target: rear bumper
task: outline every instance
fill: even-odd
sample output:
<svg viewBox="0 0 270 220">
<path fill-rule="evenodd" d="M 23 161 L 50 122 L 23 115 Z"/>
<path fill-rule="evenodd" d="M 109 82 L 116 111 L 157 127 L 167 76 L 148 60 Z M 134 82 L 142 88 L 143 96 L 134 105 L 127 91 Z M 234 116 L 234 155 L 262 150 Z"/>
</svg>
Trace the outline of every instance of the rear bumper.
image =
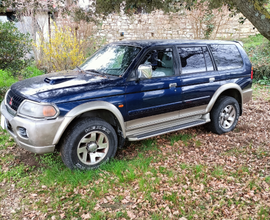
<svg viewBox="0 0 270 220">
<path fill-rule="evenodd" d="M 242 96 L 243 98 L 243 104 L 249 102 L 251 99 L 252 101 L 252 90 L 253 92 L 252 88 L 248 88 L 250 89 L 243 90 Z"/>
<path fill-rule="evenodd" d="M 3 101 L 1 104 L 1 120 L 4 120 L 1 123 L 3 126 L 14 139 L 19 146 L 31 152 L 39 154 L 48 153 L 53 152 L 55 148 L 53 141 L 56 133 L 59 127 L 63 120 L 63 118 L 58 118 L 51 120 L 37 120 L 25 118 L 16 115 L 14 116 L 10 114 L 7 109 Z M 25 129 L 26 133 L 26 137 L 22 135 L 20 128 Z"/>
</svg>

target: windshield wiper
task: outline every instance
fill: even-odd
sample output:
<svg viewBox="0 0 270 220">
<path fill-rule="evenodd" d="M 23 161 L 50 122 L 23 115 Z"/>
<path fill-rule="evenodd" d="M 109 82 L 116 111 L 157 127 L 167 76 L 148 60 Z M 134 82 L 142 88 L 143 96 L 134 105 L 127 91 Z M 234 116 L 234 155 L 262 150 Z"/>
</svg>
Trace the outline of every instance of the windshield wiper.
<svg viewBox="0 0 270 220">
<path fill-rule="evenodd" d="M 98 71 L 94 69 L 83 70 L 83 69 L 78 66 L 75 67 L 80 70 L 78 71 L 81 73 L 87 74 L 87 72 L 91 72 L 96 73 L 103 76 L 103 78 L 106 74 L 107 73 L 103 73 Z"/>
<path fill-rule="evenodd" d="M 87 74 L 87 72 L 79 67 L 80 66 L 76 66 L 76 67 L 79 71 L 81 73 Z"/>
<path fill-rule="evenodd" d="M 86 70 L 92 72 L 100 74 L 102 73 L 94 69 L 88 69 Z"/>
<path fill-rule="evenodd" d="M 88 69 L 85 71 L 88 71 L 96 73 L 102 75 L 103 77 L 106 76 L 106 73 L 98 71 L 94 69 Z"/>
</svg>

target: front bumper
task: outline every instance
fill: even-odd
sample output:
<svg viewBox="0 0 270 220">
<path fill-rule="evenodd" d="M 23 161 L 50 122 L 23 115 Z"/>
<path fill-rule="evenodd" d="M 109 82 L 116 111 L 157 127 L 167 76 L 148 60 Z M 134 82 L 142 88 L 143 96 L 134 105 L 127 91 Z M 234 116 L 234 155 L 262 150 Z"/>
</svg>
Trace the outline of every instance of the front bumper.
<svg viewBox="0 0 270 220">
<path fill-rule="evenodd" d="M 14 139 L 19 146 L 31 152 L 39 154 L 48 153 L 53 152 L 55 148 L 53 141 L 56 133 L 64 118 L 63 117 L 59 117 L 55 119 L 49 120 L 43 119 L 39 120 L 24 118 L 16 115 L 14 116 L 9 113 L 3 101 L 1 104 L 1 120 L 3 120 L 1 123 L 3 126 Z M 21 134 L 21 128 L 25 129 L 27 135 L 26 137 Z"/>
</svg>

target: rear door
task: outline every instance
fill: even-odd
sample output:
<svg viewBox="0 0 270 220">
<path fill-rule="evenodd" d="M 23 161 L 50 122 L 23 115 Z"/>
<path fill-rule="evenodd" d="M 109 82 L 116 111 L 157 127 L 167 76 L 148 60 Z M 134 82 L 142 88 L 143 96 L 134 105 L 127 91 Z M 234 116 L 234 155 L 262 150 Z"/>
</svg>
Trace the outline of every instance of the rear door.
<svg viewBox="0 0 270 220">
<path fill-rule="evenodd" d="M 194 114 L 204 111 L 211 98 L 215 92 L 220 86 L 220 81 L 221 77 L 214 64 L 212 56 L 207 45 L 182 46 L 178 45 L 177 50 L 178 54 L 181 65 L 180 74 L 180 83 L 182 90 L 181 96 L 182 104 L 182 110 L 180 113 L 185 109 L 189 110 L 188 114 L 192 115 L 191 107 L 195 110 Z"/>
</svg>

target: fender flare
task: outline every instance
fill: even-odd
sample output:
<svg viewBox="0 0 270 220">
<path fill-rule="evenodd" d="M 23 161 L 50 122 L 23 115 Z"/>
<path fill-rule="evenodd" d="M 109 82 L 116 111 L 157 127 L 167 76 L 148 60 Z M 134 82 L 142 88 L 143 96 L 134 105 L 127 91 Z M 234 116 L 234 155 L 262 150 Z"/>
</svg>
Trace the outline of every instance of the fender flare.
<svg viewBox="0 0 270 220">
<path fill-rule="evenodd" d="M 241 104 L 240 102 L 241 106 L 244 106 L 243 105 L 243 96 L 241 87 L 237 84 L 233 83 L 229 83 L 224 85 L 223 85 L 215 92 L 210 101 L 208 105 L 207 104 L 206 112 L 209 113 L 212 109 L 217 100 L 223 92 L 227 90 L 234 89 L 238 91 L 240 93 L 241 97 Z M 241 107 L 239 107 L 241 108 L 243 107 Z"/>
<path fill-rule="evenodd" d="M 64 132 L 71 122 L 79 115 L 83 114 L 83 113 L 95 110 L 106 110 L 112 113 L 117 119 L 121 127 L 124 138 L 126 137 L 125 126 L 124 120 L 122 115 L 118 108 L 112 104 L 108 102 L 102 101 L 91 101 L 93 102 L 88 102 L 75 107 L 64 116 L 64 119 L 59 128 L 54 138 L 53 143 L 53 144 L 57 144 L 59 141 Z"/>
</svg>

